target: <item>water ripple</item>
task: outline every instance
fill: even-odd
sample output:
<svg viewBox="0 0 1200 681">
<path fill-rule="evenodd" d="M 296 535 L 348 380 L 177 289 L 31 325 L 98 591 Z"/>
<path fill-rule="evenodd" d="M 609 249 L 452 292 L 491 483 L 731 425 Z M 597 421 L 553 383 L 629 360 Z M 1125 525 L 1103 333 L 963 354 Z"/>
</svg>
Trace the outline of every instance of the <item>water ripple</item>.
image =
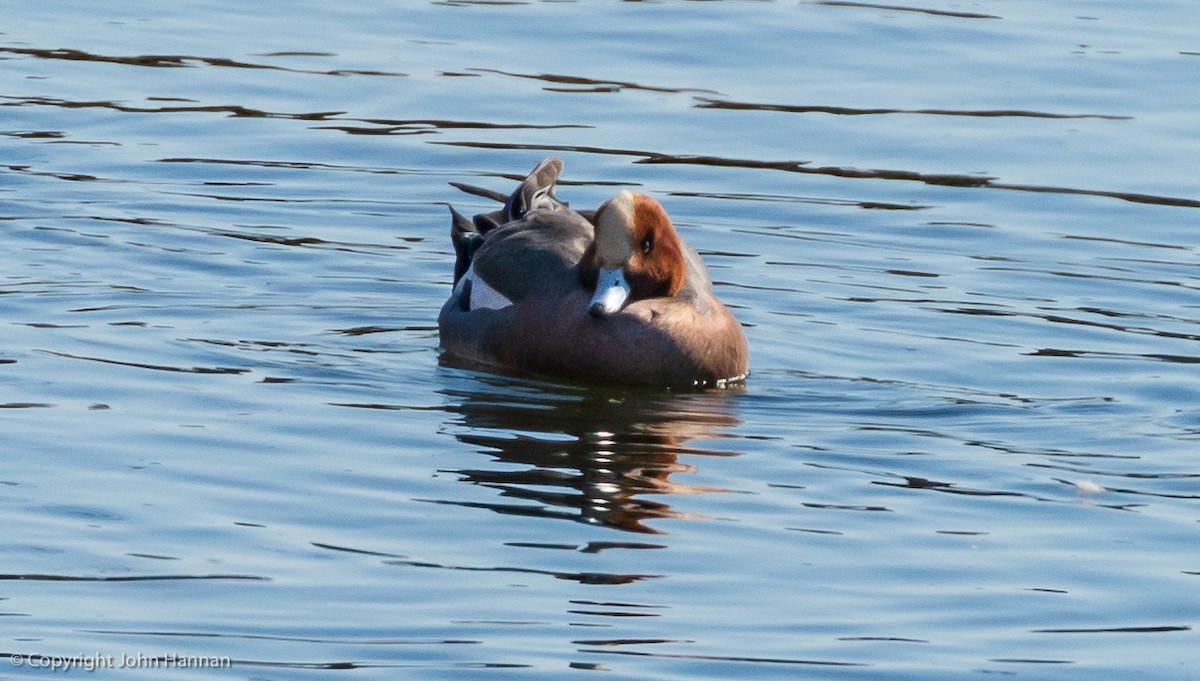
<svg viewBox="0 0 1200 681">
<path fill-rule="evenodd" d="M 887 115 L 897 114 L 987 118 L 1025 118 L 1070 120 L 1074 119 L 1133 120 L 1132 116 L 1101 114 L 1067 114 L 1020 110 L 968 110 L 934 109 L 868 108 L 859 108 L 835 106 L 769 104 L 744 102 L 697 97 L 697 108 L 708 109 L 748 110 L 755 111 L 797 113 L 821 113 L 848 116 Z"/>
<path fill-rule="evenodd" d="M 1022 674 L 1055 681 L 1084 676 L 1176 678 L 1194 662 L 1196 560 L 1200 336 L 1195 209 L 1195 10 L 1184 0 L 1047 11 L 1037 3 L 865 2 L 574 2 L 314 3 L 286 16 L 262 3 L 117 3 L 10 3 L 0 38 L 0 318 L 0 428 L 3 444 L 0 620 L 19 625 L 23 645 L 74 651 L 228 654 L 233 670 L 177 671 L 182 679 L 320 675 L 350 669 L 365 680 L 404 674 L 557 678 L 566 670 L 610 671 L 617 678 L 948 678 Z M 438 357 L 436 315 L 449 290 L 453 259 L 444 202 L 489 211 L 542 156 L 567 155 L 561 198 L 590 209 L 625 187 L 660 197 L 751 339 L 752 375 L 743 388 L 720 395 L 631 392 L 487 373 Z"/>
<path fill-rule="evenodd" d="M 51 49 L 25 48 L 11 46 L 0 46 L 0 54 L 12 54 L 50 60 L 60 60 L 105 63 L 152 68 L 170 68 L 193 67 L 199 65 L 227 68 L 265 70 L 320 75 L 334 75 L 338 76 L 355 75 L 401 77 L 408 74 L 395 72 L 343 69 L 321 71 L 290 68 L 274 65 L 253 63 L 224 58 L 178 55 L 150 55 L 116 56 L 96 54 L 76 49 L 61 48 Z M 261 56 L 285 56 L 285 53 L 275 53 Z"/>
<path fill-rule="evenodd" d="M 384 562 L 390 565 L 429 568 L 456 571 L 513 573 L 551 576 L 557 579 L 593 585 L 613 585 L 628 584 L 645 580 L 660 578 L 664 575 L 650 574 L 612 573 L 596 572 L 575 572 L 559 571 L 512 566 L 474 566 L 452 565 L 410 560 L 389 560 Z"/>
<path fill-rule="evenodd" d="M 169 574 L 102 576 L 47 574 L 0 574 L 0 581 L 68 582 L 146 582 L 169 581 L 272 581 L 269 577 L 253 575 L 227 574 L 173 575 Z"/>
<path fill-rule="evenodd" d="M 535 150 L 549 152 L 569 152 L 640 157 L 635 163 L 667 165 L 697 165 L 714 167 L 774 170 L 802 174 L 823 175 L 851 179 L 877 179 L 916 182 L 929 185 L 963 188 L 982 188 L 1022 192 L 1103 197 L 1135 203 L 1192 208 L 1200 208 L 1200 200 L 1187 198 L 1132 192 L 999 182 L 998 178 L 965 174 L 942 174 L 903 170 L 857 168 L 844 166 L 812 166 L 810 161 L 782 161 L 734 158 L 705 155 L 683 155 L 627 149 L 572 145 L 524 144 L 474 141 L 437 141 L 429 143 L 483 149 Z"/>
<path fill-rule="evenodd" d="M 998 16 L 980 13 L 941 10 L 911 6 L 901 6 L 884 4 L 857 2 L 846 0 L 812 0 L 806 4 L 833 7 L 870 9 L 908 13 L 916 13 L 939 17 L 975 19 L 1002 19 Z"/>
<path fill-rule="evenodd" d="M 713 90 L 699 88 L 671 87 L 646 85 L 628 81 L 596 79 L 577 76 L 554 74 L 533 74 L 512 72 L 489 68 L 471 68 L 470 72 L 496 74 L 515 78 L 536 80 L 561 85 L 580 86 L 575 88 L 564 88 L 546 87 L 547 90 L 562 92 L 618 92 L 626 89 L 675 94 L 684 93 L 696 93 L 721 94 Z"/>
</svg>

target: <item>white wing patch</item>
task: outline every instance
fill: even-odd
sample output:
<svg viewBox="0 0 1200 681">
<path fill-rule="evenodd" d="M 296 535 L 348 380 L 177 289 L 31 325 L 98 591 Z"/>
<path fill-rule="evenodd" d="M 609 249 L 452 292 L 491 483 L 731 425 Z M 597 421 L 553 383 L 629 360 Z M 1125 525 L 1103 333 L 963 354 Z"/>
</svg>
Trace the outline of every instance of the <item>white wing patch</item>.
<svg viewBox="0 0 1200 681">
<path fill-rule="evenodd" d="M 512 305 L 512 301 L 489 285 L 480 277 L 476 274 L 472 263 L 454 288 L 454 294 L 459 295 L 466 282 L 471 281 L 469 310 L 484 309 L 500 309 Z"/>
</svg>

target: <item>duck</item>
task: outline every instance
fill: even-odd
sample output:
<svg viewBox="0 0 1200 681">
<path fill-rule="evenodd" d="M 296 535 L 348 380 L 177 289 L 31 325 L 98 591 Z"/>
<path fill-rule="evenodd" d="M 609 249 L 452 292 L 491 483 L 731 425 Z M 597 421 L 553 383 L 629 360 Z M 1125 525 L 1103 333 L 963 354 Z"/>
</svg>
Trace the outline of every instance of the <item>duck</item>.
<svg viewBox="0 0 1200 681">
<path fill-rule="evenodd" d="M 456 257 L 452 290 L 437 316 L 442 357 L 494 371 L 604 384 L 674 388 L 722 388 L 742 382 L 748 373 L 748 344 L 741 325 L 713 293 L 711 280 L 699 254 L 682 240 L 661 204 L 649 195 L 623 190 L 593 210 L 576 211 L 556 196 L 556 185 L 563 166 L 558 157 L 540 161 L 509 195 L 466 184 L 450 183 L 462 191 L 503 202 L 502 208 L 468 219 L 450 205 L 452 241 Z"/>
</svg>

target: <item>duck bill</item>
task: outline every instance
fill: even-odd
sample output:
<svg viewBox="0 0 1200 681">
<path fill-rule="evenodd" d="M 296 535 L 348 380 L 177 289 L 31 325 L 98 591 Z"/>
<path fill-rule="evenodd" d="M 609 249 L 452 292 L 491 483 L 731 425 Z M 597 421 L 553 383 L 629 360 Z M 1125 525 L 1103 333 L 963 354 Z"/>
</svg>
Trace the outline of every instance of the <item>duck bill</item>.
<svg viewBox="0 0 1200 681">
<path fill-rule="evenodd" d="M 611 315 L 621 310 L 628 298 L 630 290 L 624 276 L 621 268 L 609 269 L 600 268 L 598 274 L 596 290 L 589 303 L 588 308 L 589 313 L 595 317 L 603 317 Z"/>
</svg>

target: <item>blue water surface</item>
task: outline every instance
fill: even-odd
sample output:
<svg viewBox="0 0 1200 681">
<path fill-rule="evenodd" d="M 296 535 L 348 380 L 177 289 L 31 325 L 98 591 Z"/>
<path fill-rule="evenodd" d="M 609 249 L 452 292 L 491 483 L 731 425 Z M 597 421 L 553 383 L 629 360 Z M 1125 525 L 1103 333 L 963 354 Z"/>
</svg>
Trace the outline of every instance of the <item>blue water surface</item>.
<svg viewBox="0 0 1200 681">
<path fill-rule="evenodd" d="M 0 437 L 0 676 L 34 676 L 64 665 L 105 678 L 356 679 L 435 678 L 560 679 L 600 670 L 610 679 L 1191 679 L 1200 667 L 1200 487 L 1200 262 L 1197 258 L 1200 18 L 1191 2 L 657 2 L 131 3 L 13 4 L 0 31 Z M 470 215 L 496 205 L 450 187 L 453 180 L 505 192 L 544 156 L 565 160 L 561 198 L 592 208 L 625 187 L 655 196 L 708 265 L 718 294 L 746 328 L 752 372 L 744 387 L 712 392 L 630 391 L 489 374 L 440 361 L 435 319 L 453 278 L 447 203 Z"/>
</svg>

